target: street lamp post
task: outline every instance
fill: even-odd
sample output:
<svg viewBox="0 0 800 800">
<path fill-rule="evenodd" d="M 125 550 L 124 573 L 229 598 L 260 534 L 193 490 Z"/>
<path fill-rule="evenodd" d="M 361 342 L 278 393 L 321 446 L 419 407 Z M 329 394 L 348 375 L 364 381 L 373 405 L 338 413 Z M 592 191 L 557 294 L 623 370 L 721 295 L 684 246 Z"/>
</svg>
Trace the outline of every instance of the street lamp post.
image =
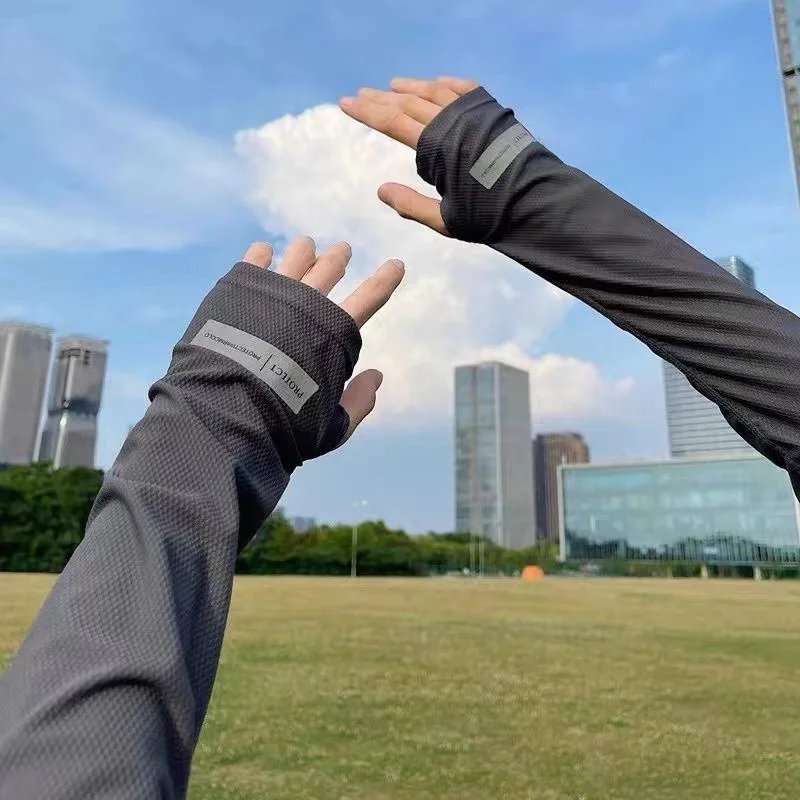
<svg viewBox="0 0 800 800">
<path fill-rule="evenodd" d="M 476 571 L 476 537 L 474 533 L 470 533 L 470 543 L 469 547 L 470 559 L 470 567 L 469 569 L 470 575 L 475 575 Z"/>
<path fill-rule="evenodd" d="M 358 538 L 358 530 L 360 522 L 357 520 L 354 524 L 352 529 L 351 550 L 351 578 L 357 577 L 357 560 Z M 364 508 L 368 504 L 366 500 L 361 500 L 353 504 L 353 508 Z"/>
<path fill-rule="evenodd" d="M 351 552 L 351 577 L 354 578 L 357 576 L 357 547 L 358 527 L 358 523 L 354 523 L 352 531 Z"/>
</svg>

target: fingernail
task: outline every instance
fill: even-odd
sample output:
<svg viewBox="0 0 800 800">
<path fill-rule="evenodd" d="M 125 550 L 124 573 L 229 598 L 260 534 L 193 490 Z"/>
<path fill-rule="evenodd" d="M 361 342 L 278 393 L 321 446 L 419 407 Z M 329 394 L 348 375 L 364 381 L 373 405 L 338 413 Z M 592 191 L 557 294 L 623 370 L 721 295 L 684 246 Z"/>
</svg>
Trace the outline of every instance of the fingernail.
<svg viewBox="0 0 800 800">
<path fill-rule="evenodd" d="M 396 259 L 390 259 L 390 261 L 394 264 L 401 270 L 405 270 L 405 265 L 403 261 L 395 258 Z"/>
<path fill-rule="evenodd" d="M 340 100 L 340 106 L 345 107 L 349 107 L 353 105 L 354 99 L 353 97 L 341 97 Z"/>
<path fill-rule="evenodd" d="M 377 374 L 376 385 L 376 391 L 380 388 L 382 384 L 384 379 L 384 375 L 380 372 L 378 370 Z"/>
</svg>

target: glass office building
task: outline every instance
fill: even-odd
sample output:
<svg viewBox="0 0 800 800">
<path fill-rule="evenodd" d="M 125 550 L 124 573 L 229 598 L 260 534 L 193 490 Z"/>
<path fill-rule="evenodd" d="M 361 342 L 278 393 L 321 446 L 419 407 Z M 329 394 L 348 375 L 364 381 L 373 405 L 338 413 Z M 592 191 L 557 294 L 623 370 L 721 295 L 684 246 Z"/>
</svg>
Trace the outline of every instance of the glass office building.
<svg viewBox="0 0 800 800">
<path fill-rule="evenodd" d="M 798 190 L 800 190 L 800 0 L 772 0 L 772 7 L 779 66 L 783 86 L 790 144 L 794 163 L 794 169 Z"/>
<path fill-rule="evenodd" d="M 667 362 L 663 362 L 666 414 L 670 454 L 673 459 L 715 453 L 754 452 L 750 446 L 733 430 L 715 403 L 697 391 L 680 370 Z M 738 256 L 730 256 L 716 262 L 749 288 L 755 288 L 755 277 L 753 268 Z"/>
<path fill-rule="evenodd" d="M 455 373 L 455 531 L 483 536 L 504 547 L 519 548 L 531 546 L 535 541 L 535 524 L 531 438 L 531 416 L 528 373 L 498 362 L 488 362 L 456 368 Z"/>
<path fill-rule="evenodd" d="M 559 490 L 562 509 L 560 537 L 562 559 L 593 560 L 601 559 L 698 561 L 735 564 L 798 563 L 800 552 L 799 509 L 787 473 L 758 454 L 747 453 L 680 460 L 602 465 L 566 465 L 559 468 Z"/>
</svg>

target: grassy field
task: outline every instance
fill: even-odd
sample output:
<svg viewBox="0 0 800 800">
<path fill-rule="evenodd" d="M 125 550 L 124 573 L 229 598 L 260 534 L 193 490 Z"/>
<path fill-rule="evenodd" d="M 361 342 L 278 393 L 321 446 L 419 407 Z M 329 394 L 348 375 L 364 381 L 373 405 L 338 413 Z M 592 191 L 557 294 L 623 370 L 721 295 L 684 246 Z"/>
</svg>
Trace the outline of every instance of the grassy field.
<svg viewBox="0 0 800 800">
<path fill-rule="evenodd" d="M 548 579 L 536 585 L 512 581 L 239 578 L 236 584 L 230 625 L 214 696 L 195 762 L 190 798 L 272 798 L 402 800 L 497 798 L 552 800 L 791 798 L 800 797 L 800 585 L 792 583 Z M 0 575 L 0 654 L 12 651 L 51 583 L 47 577 Z"/>
</svg>

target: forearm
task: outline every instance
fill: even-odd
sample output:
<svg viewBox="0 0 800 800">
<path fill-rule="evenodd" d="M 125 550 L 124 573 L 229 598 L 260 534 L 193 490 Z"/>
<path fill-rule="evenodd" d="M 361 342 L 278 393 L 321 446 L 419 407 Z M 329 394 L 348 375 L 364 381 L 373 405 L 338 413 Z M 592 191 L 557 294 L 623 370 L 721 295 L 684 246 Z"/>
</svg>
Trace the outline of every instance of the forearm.
<svg viewBox="0 0 800 800">
<path fill-rule="evenodd" d="M 759 293 L 748 288 L 655 221 L 578 170 L 566 165 L 536 141 L 521 150 L 489 189 L 468 173 L 483 151 L 517 120 L 480 89 L 444 109 L 425 131 L 419 145 L 418 164 L 421 176 L 435 183 L 443 197 L 442 212 L 447 227 L 456 237 L 488 244 L 599 311 L 684 372 L 695 387 L 718 404 L 731 424 L 752 444 L 780 466 L 794 470 L 800 451 L 800 319 Z"/>
<path fill-rule="evenodd" d="M 0 795 L 21 798 L 181 797 L 185 790 L 190 761 L 210 695 L 226 620 L 239 537 L 237 465 L 178 398 L 169 394 L 160 394 L 129 439 L 99 493 L 85 537 L 54 587 L 18 654 L 0 682 Z M 193 442 L 193 458 L 164 460 L 164 453 L 186 453 L 185 442 Z"/>
<path fill-rule="evenodd" d="M 240 263 L 209 295 L 177 348 L 168 373 L 151 391 L 152 406 L 128 439 L 96 499 L 84 539 L 57 582 L 0 685 L 0 797 L 51 798 L 184 797 L 192 754 L 209 701 L 225 627 L 236 556 L 278 501 L 294 468 L 307 458 L 325 451 L 340 441 L 346 422 L 335 401 L 356 359 L 360 338 L 344 311 L 332 316 L 327 299 L 295 281 Z M 246 335 L 256 335 L 303 364 L 320 386 L 296 414 L 251 371 L 243 369 L 237 361 L 195 343 L 209 320 L 221 321 Z"/>
</svg>

